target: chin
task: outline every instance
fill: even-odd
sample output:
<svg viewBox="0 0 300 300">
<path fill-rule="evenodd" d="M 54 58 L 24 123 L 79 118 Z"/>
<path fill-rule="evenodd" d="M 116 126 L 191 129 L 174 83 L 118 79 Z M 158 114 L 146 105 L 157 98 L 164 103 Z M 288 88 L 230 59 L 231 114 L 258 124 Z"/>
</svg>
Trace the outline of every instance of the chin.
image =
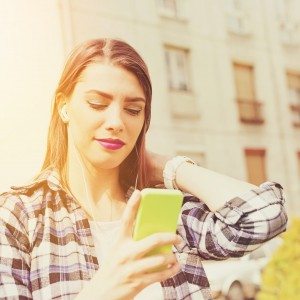
<svg viewBox="0 0 300 300">
<path fill-rule="evenodd" d="M 124 161 L 120 159 L 114 159 L 110 158 L 112 159 L 108 159 L 102 160 L 104 159 L 95 160 L 91 161 L 91 163 L 95 168 L 100 169 L 106 169 L 106 170 L 118 168 L 121 164 Z"/>
<path fill-rule="evenodd" d="M 124 151 L 117 153 L 109 153 L 105 151 L 101 152 L 100 154 L 99 152 L 95 155 L 91 155 L 88 159 L 91 164 L 92 165 L 97 169 L 107 169 L 105 170 L 118 168 L 124 161 L 128 156 L 131 152 L 127 153 L 129 151 Z"/>
</svg>

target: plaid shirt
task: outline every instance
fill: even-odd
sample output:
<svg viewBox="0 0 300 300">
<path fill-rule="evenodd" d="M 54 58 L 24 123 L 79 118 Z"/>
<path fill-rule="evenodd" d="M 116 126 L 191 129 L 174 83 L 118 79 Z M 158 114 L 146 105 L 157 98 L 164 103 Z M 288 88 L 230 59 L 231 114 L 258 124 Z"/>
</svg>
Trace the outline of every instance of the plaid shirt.
<svg viewBox="0 0 300 300">
<path fill-rule="evenodd" d="M 57 172 L 52 171 L 42 172 L 37 180 L 28 185 L 20 187 L 12 187 L 12 190 L 0 196 L 0 299 L 73 299 L 101 266 L 97 259 L 89 222 L 85 213 L 78 203 L 62 189 Z M 284 200 L 282 193 L 282 188 L 278 183 L 266 182 L 259 187 L 229 201 L 221 209 L 212 213 L 203 202 L 190 194 L 185 196 L 178 228 L 178 233 L 183 239 L 182 244 L 173 249 L 181 266 L 181 271 L 176 275 L 161 283 L 165 299 L 198 299 L 211 299 L 208 281 L 200 260 L 207 259 L 219 260 L 243 255 L 285 230 L 287 216 L 283 207 Z"/>
</svg>

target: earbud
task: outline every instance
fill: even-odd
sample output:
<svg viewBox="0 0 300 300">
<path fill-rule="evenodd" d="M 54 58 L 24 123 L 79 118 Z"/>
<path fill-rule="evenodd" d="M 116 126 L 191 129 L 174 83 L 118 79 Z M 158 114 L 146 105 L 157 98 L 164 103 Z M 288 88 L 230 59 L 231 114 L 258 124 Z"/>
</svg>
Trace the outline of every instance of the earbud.
<svg viewBox="0 0 300 300">
<path fill-rule="evenodd" d="M 69 120 L 68 114 L 66 108 L 67 110 L 66 104 L 64 105 L 63 106 L 61 110 L 61 117 L 64 123 L 67 123 Z"/>
</svg>

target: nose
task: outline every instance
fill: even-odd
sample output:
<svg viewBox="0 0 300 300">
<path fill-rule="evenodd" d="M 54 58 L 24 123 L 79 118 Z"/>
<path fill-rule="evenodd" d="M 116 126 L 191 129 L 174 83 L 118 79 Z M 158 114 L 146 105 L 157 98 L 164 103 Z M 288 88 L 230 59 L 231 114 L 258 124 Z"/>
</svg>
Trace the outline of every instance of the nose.
<svg viewBox="0 0 300 300">
<path fill-rule="evenodd" d="M 105 129 L 112 132 L 118 133 L 124 130 L 124 124 L 122 118 L 122 110 L 120 106 L 119 105 L 115 103 L 111 103 L 107 109 L 106 108 L 106 113 L 105 118 L 106 116 L 105 125 Z"/>
</svg>

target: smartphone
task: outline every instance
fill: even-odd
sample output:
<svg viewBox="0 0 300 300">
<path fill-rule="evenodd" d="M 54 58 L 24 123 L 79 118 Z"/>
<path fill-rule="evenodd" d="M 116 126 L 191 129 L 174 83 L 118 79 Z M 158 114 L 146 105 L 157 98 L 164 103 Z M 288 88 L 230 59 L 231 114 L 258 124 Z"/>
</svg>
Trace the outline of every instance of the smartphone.
<svg viewBox="0 0 300 300">
<path fill-rule="evenodd" d="M 141 201 L 138 210 L 135 224 L 133 232 L 133 239 L 138 240 L 142 239 L 152 234 L 156 233 L 165 232 L 176 233 L 177 224 L 183 200 L 183 195 L 181 191 L 177 190 L 146 188 L 141 191 Z M 163 254 L 172 253 L 172 245 L 165 245 L 154 249 L 147 255 Z"/>
</svg>

